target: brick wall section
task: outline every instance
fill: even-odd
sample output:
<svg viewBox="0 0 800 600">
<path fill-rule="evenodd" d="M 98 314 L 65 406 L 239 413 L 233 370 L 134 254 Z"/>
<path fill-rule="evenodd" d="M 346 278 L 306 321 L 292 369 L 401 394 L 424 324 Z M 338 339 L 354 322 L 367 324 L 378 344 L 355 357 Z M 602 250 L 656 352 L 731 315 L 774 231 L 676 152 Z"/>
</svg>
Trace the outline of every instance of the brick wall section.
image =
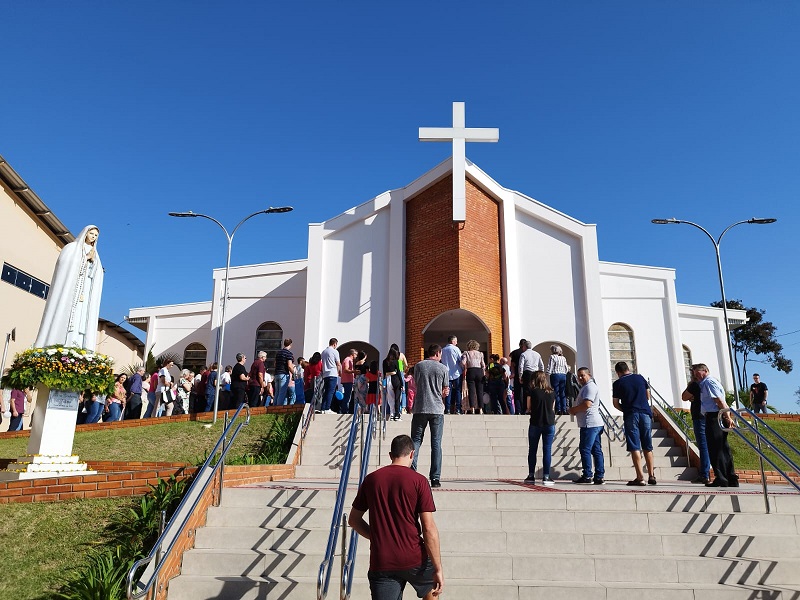
<svg viewBox="0 0 800 600">
<path fill-rule="evenodd" d="M 444 311 L 459 308 L 458 256 L 459 248 L 459 234 L 457 226 L 452 219 L 452 177 L 449 176 L 420 193 L 406 204 L 406 284 L 405 288 L 406 328 L 405 353 L 411 364 L 416 363 L 424 357 L 423 340 L 423 330 L 429 322 Z"/>
<path fill-rule="evenodd" d="M 89 466 L 99 472 L 94 475 L 87 475 L 0 482 L 0 504 L 16 502 L 47 502 L 67 500 L 78 498 L 93 498 L 143 495 L 150 491 L 150 485 L 156 485 L 159 479 L 166 479 L 174 475 L 177 479 L 184 479 L 194 474 L 198 468 L 189 464 L 170 463 L 130 464 L 123 468 L 117 463 L 92 462 Z M 225 487 L 233 487 L 256 483 L 294 478 L 295 465 L 235 465 L 225 467 Z"/>
<path fill-rule="evenodd" d="M 459 286 L 460 308 L 468 310 L 481 318 L 489 330 L 489 348 L 487 354 L 495 353 L 503 356 L 503 303 L 501 277 L 500 224 L 499 204 L 467 178 L 466 187 L 466 220 L 459 234 L 459 257 L 460 255 Z"/>
<path fill-rule="evenodd" d="M 482 319 L 490 330 L 490 352 L 503 353 L 503 315 L 502 306 L 499 204 L 467 179 L 467 220 L 463 225 L 452 222 L 452 177 L 448 176 L 408 201 L 406 205 L 406 279 L 405 294 L 406 316 L 406 354 L 412 364 L 424 358 L 423 330 L 430 321 L 445 311 L 461 308 L 471 311 Z"/>
<path fill-rule="evenodd" d="M 113 429 L 148 426 L 159 424 L 190 421 L 212 421 L 212 412 L 176 416 L 129 420 L 114 422 L 76 425 L 76 432 L 98 431 L 100 429 Z M 250 409 L 251 416 L 269 414 L 278 414 L 302 412 L 304 404 L 276 407 L 259 407 Z M 0 433 L 0 439 L 23 437 L 30 437 L 30 430 Z M 219 411 L 218 419 L 223 421 L 226 411 L 230 419 L 235 414 L 235 410 Z"/>
</svg>

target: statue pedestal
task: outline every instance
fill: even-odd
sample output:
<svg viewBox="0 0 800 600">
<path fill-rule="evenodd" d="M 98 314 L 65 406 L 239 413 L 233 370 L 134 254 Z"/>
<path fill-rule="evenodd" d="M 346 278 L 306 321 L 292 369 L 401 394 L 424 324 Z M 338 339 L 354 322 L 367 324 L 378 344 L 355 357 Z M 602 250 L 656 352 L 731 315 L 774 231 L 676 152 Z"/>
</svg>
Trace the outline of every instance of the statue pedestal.
<svg viewBox="0 0 800 600">
<path fill-rule="evenodd" d="M 26 456 L 21 457 L 16 461 L 0 472 L 0 481 L 95 474 L 97 471 L 89 471 L 86 463 L 80 461 L 72 452 L 79 400 L 79 393 L 70 391 L 52 390 L 45 387 L 39 387 L 37 401 L 33 415 L 31 433 Z"/>
</svg>

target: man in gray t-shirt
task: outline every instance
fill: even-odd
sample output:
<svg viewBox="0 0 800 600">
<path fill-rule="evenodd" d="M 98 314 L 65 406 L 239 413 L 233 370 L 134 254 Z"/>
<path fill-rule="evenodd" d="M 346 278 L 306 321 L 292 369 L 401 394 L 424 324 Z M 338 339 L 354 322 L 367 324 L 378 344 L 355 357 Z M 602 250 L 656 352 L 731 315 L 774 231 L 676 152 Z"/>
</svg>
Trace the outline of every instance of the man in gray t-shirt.
<svg viewBox="0 0 800 600">
<path fill-rule="evenodd" d="M 600 413 L 600 406 L 599 389 L 588 368 L 582 366 L 577 373 L 577 378 L 582 387 L 574 405 L 568 409 L 568 413 L 575 416 L 579 427 L 579 450 L 581 458 L 583 474 L 575 483 L 600 485 L 604 484 L 604 459 L 601 440 L 603 431 L 603 422 Z M 592 460 L 594 460 L 594 473 L 592 467 Z"/>
<path fill-rule="evenodd" d="M 439 345 L 435 344 L 428 347 L 426 360 L 417 363 L 414 367 L 414 378 L 416 387 L 411 428 L 411 435 L 415 449 L 412 467 L 416 472 L 419 452 L 424 436 L 425 427 L 429 425 L 431 430 L 431 459 L 430 476 L 431 488 L 441 487 L 440 479 L 442 458 L 441 443 L 444 419 L 444 399 L 449 395 L 449 369 L 441 363 L 442 350 Z"/>
</svg>

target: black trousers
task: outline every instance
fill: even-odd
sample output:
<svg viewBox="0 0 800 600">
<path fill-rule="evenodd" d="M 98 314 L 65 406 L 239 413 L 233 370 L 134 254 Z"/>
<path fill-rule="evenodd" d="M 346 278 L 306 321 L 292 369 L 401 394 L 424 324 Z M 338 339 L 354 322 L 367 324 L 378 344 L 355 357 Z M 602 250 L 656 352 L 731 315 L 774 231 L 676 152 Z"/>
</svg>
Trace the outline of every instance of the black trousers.
<svg viewBox="0 0 800 600">
<path fill-rule="evenodd" d="M 141 393 L 137 394 L 132 394 L 126 405 L 124 419 L 141 419 L 142 404 Z"/>
<path fill-rule="evenodd" d="M 706 436 L 710 461 L 714 471 L 715 480 L 719 485 L 724 486 L 737 482 L 738 478 L 735 471 L 730 449 L 727 439 L 728 433 L 722 430 L 719 425 L 718 418 L 718 411 L 706 413 L 705 417 L 706 423 Z"/>
<path fill-rule="evenodd" d="M 520 415 L 526 412 L 525 398 L 523 396 L 523 385 L 519 381 L 518 373 L 516 371 L 512 373 L 513 379 L 513 389 L 515 410 L 515 414 Z"/>
</svg>

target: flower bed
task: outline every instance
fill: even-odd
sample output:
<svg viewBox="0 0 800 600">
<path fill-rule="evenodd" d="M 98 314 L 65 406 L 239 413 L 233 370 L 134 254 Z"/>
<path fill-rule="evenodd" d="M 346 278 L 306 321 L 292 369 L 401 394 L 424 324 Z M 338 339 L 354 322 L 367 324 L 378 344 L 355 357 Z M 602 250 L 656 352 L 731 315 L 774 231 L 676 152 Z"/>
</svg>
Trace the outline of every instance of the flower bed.
<svg viewBox="0 0 800 600">
<path fill-rule="evenodd" d="M 20 389 L 33 388 L 39 385 L 54 389 L 81 392 L 88 389 L 95 393 L 107 395 L 113 392 L 114 386 L 113 359 L 105 355 L 74 347 L 49 346 L 42 348 L 32 348 L 17 354 L 9 370 L 0 383 L 2 387 Z"/>
</svg>

